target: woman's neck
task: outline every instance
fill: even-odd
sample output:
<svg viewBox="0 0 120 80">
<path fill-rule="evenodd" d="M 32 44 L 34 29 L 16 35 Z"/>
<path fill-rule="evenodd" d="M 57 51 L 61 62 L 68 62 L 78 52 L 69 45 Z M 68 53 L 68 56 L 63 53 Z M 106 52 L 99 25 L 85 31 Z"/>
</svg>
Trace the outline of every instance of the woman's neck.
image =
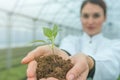
<svg viewBox="0 0 120 80">
<path fill-rule="evenodd" d="M 99 33 L 93 34 L 92 35 L 88 34 L 89 37 L 91 38 L 101 33 L 100 31 Z"/>
</svg>

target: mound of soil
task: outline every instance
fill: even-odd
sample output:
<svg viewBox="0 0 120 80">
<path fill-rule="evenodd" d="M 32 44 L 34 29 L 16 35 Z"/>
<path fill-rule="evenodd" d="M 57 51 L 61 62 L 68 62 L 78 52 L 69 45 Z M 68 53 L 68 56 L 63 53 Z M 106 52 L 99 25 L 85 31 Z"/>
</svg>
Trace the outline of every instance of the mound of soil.
<svg viewBox="0 0 120 80">
<path fill-rule="evenodd" d="M 40 78 L 54 77 L 60 80 L 66 80 L 66 75 L 69 70 L 73 67 L 73 64 L 72 64 L 70 59 L 66 60 L 62 59 L 62 57 L 60 57 L 57 55 L 48 55 L 50 56 L 45 56 L 36 58 L 37 63 L 37 67 L 36 71 L 37 75 L 37 80 L 42 79 Z"/>
</svg>

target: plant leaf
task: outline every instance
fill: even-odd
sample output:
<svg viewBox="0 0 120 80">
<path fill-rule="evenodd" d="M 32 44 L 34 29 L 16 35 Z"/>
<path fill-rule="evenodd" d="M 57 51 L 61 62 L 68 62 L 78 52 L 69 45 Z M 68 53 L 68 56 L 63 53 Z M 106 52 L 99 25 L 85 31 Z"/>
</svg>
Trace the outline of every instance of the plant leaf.
<svg viewBox="0 0 120 80">
<path fill-rule="evenodd" d="M 44 35 L 49 38 L 52 36 L 52 30 L 48 28 L 45 28 L 44 26 L 43 31 Z"/>
<path fill-rule="evenodd" d="M 36 43 L 37 42 L 42 43 L 46 43 L 46 41 L 42 40 L 36 40 L 31 42 L 32 43 Z"/>
<path fill-rule="evenodd" d="M 58 26 L 55 24 L 52 31 L 53 31 L 53 35 L 55 39 L 56 38 L 58 31 Z"/>
</svg>

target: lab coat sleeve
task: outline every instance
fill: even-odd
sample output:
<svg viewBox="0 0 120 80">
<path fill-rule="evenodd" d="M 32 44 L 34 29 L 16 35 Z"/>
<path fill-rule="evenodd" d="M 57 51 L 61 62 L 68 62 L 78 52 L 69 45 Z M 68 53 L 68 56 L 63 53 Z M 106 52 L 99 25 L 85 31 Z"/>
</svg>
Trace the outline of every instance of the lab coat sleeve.
<svg viewBox="0 0 120 80">
<path fill-rule="evenodd" d="M 114 46 L 110 48 L 106 47 L 108 48 L 105 48 L 95 55 L 89 55 L 91 56 L 95 59 L 96 63 L 95 67 L 96 67 L 94 76 L 93 80 L 117 80 L 117 79 L 119 75 L 119 67 L 120 69 L 119 64 L 120 62 L 119 61 L 120 57 L 118 59 L 117 56 L 120 56 L 120 48 L 118 50 L 118 48 L 120 45 L 118 46 L 114 45 L 116 46 Z"/>
<path fill-rule="evenodd" d="M 75 44 L 77 37 L 69 35 L 70 36 L 68 36 L 61 41 L 60 46 L 59 48 L 64 50 L 71 54 L 72 55 L 74 55 L 76 53 Z"/>
<path fill-rule="evenodd" d="M 89 54 L 89 56 L 93 57 L 95 61 L 96 65 L 95 66 L 95 73 L 93 79 L 94 80 L 117 80 L 117 79 L 119 75 L 120 69 L 119 71 L 120 67 L 120 41 L 118 45 L 118 43 L 112 44 L 111 42 L 111 45 L 107 46 L 103 46 L 103 48 L 100 48 L 103 50 L 99 50 L 98 53 L 93 54 Z M 72 55 L 74 55 L 76 52 L 76 47 L 75 43 L 76 45 L 75 41 L 76 43 L 76 38 L 71 36 L 67 36 L 69 37 L 64 38 L 61 43 L 60 48 L 65 50 L 71 54 Z M 105 43 L 104 45 L 106 45 Z"/>
</svg>

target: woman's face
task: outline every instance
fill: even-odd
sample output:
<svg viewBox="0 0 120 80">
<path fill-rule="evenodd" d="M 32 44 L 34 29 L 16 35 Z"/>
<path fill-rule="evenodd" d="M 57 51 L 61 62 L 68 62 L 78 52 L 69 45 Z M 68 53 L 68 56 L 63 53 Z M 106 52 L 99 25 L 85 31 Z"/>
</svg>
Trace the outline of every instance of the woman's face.
<svg viewBox="0 0 120 80">
<path fill-rule="evenodd" d="M 83 29 L 88 35 L 92 36 L 101 32 L 102 28 L 102 25 L 105 20 L 105 17 L 103 9 L 98 5 L 90 3 L 87 3 L 83 8 L 81 12 L 81 18 Z"/>
</svg>

